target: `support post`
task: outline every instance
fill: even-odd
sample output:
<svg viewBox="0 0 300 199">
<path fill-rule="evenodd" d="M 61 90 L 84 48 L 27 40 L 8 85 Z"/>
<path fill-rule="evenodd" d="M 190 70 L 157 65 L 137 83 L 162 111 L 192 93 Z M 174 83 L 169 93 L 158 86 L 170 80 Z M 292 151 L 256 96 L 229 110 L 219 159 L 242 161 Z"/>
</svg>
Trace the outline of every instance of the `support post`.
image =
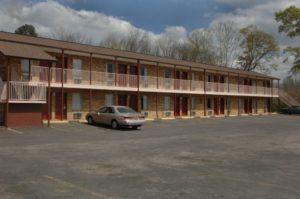
<svg viewBox="0 0 300 199">
<path fill-rule="evenodd" d="M 230 79 L 230 75 L 228 71 L 227 84 L 228 88 L 227 92 L 230 93 L 230 85 L 229 83 Z"/>
<path fill-rule="evenodd" d="M 176 86 L 175 88 L 176 82 L 176 65 L 174 65 L 174 67 L 173 74 L 174 72 L 173 77 L 173 82 L 174 80 L 173 84 L 174 96 L 174 107 L 173 105 L 174 109 L 174 114 L 172 115 L 176 116 L 178 115 L 175 115 L 176 109 L 176 94 L 175 90 Z M 180 110 L 179 111 L 180 113 Z"/>
<path fill-rule="evenodd" d="M 64 68 L 65 62 L 64 58 L 65 60 L 64 50 L 62 50 L 62 54 L 61 55 L 62 59 L 62 63 L 61 78 L 62 82 L 61 87 L 61 120 L 65 119 L 64 118 L 64 80 L 65 82 L 64 77 Z"/>
<path fill-rule="evenodd" d="M 7 60 L 6 71 L 6 87 L 7 91 L 6 96 L 6 108 L 5 123 L 5 127 L 7 128 L 9 127 L 8 123 L 9 109 L 9 104 L 10 88 L 10 65 L 9 67 L 10 63 L 10 59 L 8 56 Z"/>
<path fill-rule="evenodd" d="M 204 97 L 202 98 L 204 98 L 203 102 L 204 108 L 204 116 L 206 116 L 206 69 L 204 69 Z"/>
<path fill-rule="evenodd" d="M 189 79 L 190 85 L 189 84 L 190 90 L 189 88 L 190 91 L 189 97 L 190 105 L 190 117 L 192 117 L 192 97 L 191 92 L 192 88 L 191 90 L 192 86 L 192 71 L 191 67 L 189 67 L 189 71 L 190 75 L 189 74 L 190 78 L 190 81 Z"/>
<path fill-rule="evenodd" d="M 240 96 L 238 96 L 238 115 L 240 115 Z"/>
<path fill-rule="evenodd" d="M 159 89 L 159 64 L 157 61 L 156 67 L 156 71 L 157 83 L 157 89 Z"/>
<path fill-rule="evenodd" d="M 238 93 L 240 93 L 240 77 L 238 72 Z"/>
<path fill-rule="evenodd" d="M 115 88 L 117 85 L 117 69 L 118 67 L 117 58 L 116 56 L 114 62 L 114 66 L 115 80 Z"/>
<path fill-rule="evenodd" d="M 93 54 L 91 53 L 90 52 L 89 67 L 89 84 L 92 85 L 92 58 Z M 89 92 L 89 112 L 93 111 L 92 110 L 92 90 L 90 87 Z"/>
<path fill-rule="evenodd" d="M 141 110 L 140 95 L 140 61 L 138 58 L 137 63 L 138 72 L 137 79 L 137 90 L 138 88 L 137 92 L 138 104 L 138 111 L 140 114 Z"/>
<path fill-rule="evenodd" d="M 157 91 L 159 87 L 159 64 L 157 61 L 156 66 L 156 70 L 157 84 Z M 158 92 L 156 92 L 156 117 L 158 120 Z"/>
<path fill-rule="evenodd" d="M 156 117 L 158 120 L 158 92 L 156 92 Z"/>
<path fill-rule="evenodd" d="M 48 74 L 48 119 L 47 123 L 48 127 L 50 127 L 51 111 L 51 76 L 52 78 L 51 73 L 51 65 L 49 65 Z"/>
</svg>

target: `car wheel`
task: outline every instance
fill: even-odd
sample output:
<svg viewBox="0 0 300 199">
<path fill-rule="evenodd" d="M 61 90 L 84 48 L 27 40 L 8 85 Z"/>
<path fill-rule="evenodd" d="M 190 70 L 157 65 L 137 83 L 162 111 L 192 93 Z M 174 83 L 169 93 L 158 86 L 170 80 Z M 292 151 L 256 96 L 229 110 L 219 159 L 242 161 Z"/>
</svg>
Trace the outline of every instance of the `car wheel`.
<svg viewBox="0 0 300 199">
<path fill-rule="evenodd" d="M 88 124 L 92 125 L 93 123 L 94 125 L 94 121 L 92 117 L 90 117 L 92 116 L 88 117 Z"/>
<path fill-rule="evenodd" d="M 119 126 L 117 121 L 116 120 L 112 120 L 111 125 L 111 126 L 113 129 L 117 129 L 118 127 Z"/>
<path fill-rule="evenodd" d="M 137 130 L 138 128 L 138 126 L 133 126 L 132 129 Z"/>
</svg>

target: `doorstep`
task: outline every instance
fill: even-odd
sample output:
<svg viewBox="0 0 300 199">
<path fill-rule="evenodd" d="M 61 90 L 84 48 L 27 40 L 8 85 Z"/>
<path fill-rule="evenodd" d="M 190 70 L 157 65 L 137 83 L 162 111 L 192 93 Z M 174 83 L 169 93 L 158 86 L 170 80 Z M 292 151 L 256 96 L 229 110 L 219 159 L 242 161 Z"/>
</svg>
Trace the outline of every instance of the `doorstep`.
<svg viewBox="0 0 300 199">
<path fill-rule="evenodd" d="M 163 120 L 174 120 L 176 118 L 174 117 L 169 117 L 165 118 L 160 118 Z"/>
<path fill-rule="evenodd" d="M 70 122 L 67 120 L 50 120 L 50 124 L 65 124 Z M 48 120 L 43 120 L 43 124 L 47 124 L 48 122 Z"/>
</svg>

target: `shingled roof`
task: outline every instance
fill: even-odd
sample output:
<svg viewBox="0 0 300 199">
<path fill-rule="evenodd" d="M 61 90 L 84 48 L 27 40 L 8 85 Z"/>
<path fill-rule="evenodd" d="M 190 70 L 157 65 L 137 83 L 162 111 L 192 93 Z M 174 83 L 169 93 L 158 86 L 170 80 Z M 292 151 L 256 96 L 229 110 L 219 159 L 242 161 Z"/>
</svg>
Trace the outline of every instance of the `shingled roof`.
<svg viewBox="0 0 300 199">
<path fill-rule="evenodd" d="M 263 74 L 251 71 L 245 71 L 238 69 L 231 68 L 201 63 L 192 62 L 180 60 L 157 56 L 143 54 L 126 51 L 107 48 L 96 46 L 76 43 L 57 40 L 46 38 L 38 37 L 34 37 L 22 35 L 0 31 L 0 41 L 12 42 L 14 43 L 25 44 L 33 46 L 47 47 L 75 51 L 85 53 L 89 53 L 108 56 L 114 56 L 122 58 L 135 59 L 146 61 L 179 66 L 185 66 L 210 70 L 215 71 L 233 73 L 243 75 L 255 76 L 263 78 L 278 79 L 278 78 Z"/>
</svg>

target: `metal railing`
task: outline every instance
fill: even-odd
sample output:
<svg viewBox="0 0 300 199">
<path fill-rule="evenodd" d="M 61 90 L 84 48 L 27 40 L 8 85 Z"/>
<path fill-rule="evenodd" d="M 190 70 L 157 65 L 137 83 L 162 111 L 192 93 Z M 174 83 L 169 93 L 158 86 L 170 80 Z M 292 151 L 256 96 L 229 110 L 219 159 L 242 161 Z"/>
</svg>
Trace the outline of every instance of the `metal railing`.
<svg viewBox="0 0 300 199">
<path fill-rule="evenodd" d="M 46 84 L 41 84 L 43 83 L 32 85 L 31 86 L 30 82 L 20 82 L 13 81 L 9 82 L 9 101 L 18 102 L 46 102 Z"/>
<path fill-rule="evenodd" d="M 157 89 L 157 77 L 149 76 L 140 76 L 139 85 L 140 83 L 140 88 L 147 89 Z"/>
<path fill-rule="evenodd" d="M 278 95 L 278 88 L 275 87 L 271 88 L 259 86 L 254 86 L 230 83 L 206 82 L 195 80 L 176 79 L 150 76 L 140 76 L 128 74 L 111 73 L 83 70 L 71 69 L 51 68 L 51 83 L 55 83 L 62 84 L 62 76 L 64 80 L 64 84 L 76 86 L 77 85 L 82 85 L 87 86 L 91 84 L 98 86 L 111 87 L 138 88 L 138 86 L 142 89 L 170 91 L 189 91 L 202 93 L 205 92 L 213 94 L 239 94 L 260 95 L 264 95 L 268 96 L 272 95 Z M 30 81 L 37 82 L 48 82 L 48 75 L 49 67 L 32 66 L 31 70 Z M 139 86 L 138 83 L 138 79 L 139 77 Z M 204 87 L 206 88 L 204 92 Z"/>
</svg>

